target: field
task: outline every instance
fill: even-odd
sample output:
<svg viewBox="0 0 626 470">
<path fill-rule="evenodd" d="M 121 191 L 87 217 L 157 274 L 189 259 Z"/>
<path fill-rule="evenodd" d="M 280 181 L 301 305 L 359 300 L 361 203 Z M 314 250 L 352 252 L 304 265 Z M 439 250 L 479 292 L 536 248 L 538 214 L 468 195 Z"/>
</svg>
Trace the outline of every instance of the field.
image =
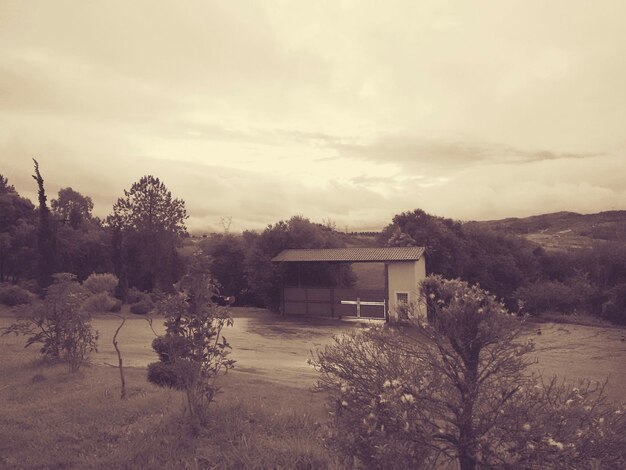
<svg viewBox="0 0 626 470">
<path fill-rule="evenodd" d="M 0 420 L 0 468 L 333 468 L 337 466 L 321 443 L 322 425 L 327 418 L 324 395 L 310 391 L 317 375 L 306 362 L 311 352 L 332 340 L 332 336 L 363 325 L 348 321 L 289 319 L 278 317 L 263 310 L 238 308 L 234 310 L 235 326 L 226 333 L 238 365 L 222 381 L 223 389 L 212 409 L 214 422 L 199 437 L 191 437 L 188 429 L 177 420 L 182 410 L 182 394 L 152 386 L 145 379 L 145 365 L 155 359 L 150 347 L 153 334 L 144 318 L 131 315 L 119 341 L 127 368 L 130 398 L 119 401 L 119 382 L 117 369 L 105 365 L 117 363 L 111 340 L 118 319 L 99 316 L 94 323 L 100 333 L 99 352 L 92 357 L 92 365 L 71 376 L 62 365 L 49 366 L 38 362 L 35 350 L 23 349 L 23 338 L 0 337 L 1 375 L 0 396 L 4 407 Z M 536 369 L 547 375 L 556 373 L 569 380 L 583 379 L 602 380 L 609 375 L 608 395 L 615 401 L 624 401 L 626 386 L 626 342 L 621 341 L 623 329 L 547 323 L 529 325 L 528 334 L 536 343 Z M 0 319 L 0 326 L 6 326 L 11 320 L 6 311 Z"/>
</svg>

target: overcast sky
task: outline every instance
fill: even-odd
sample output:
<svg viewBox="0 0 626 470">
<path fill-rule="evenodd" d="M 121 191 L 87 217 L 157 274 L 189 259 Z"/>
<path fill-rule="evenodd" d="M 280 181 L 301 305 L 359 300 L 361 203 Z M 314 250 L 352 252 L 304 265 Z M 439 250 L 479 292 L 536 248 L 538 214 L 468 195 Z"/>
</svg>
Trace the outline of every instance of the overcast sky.
<svg viewBox="0 0 626 470">
<path fill-rule="evenodd" d="M 446 217 L 483 220 L 567 210 L 585 213 L 626 208 L 626 1 L 612 1 L 356 1 L 99 1 L 0 1 L 0 169 L 24 196 L 36 199 L 31 157 L 37 157 L 50 195 L 67 186 L 93 198 L 97 215 L 107 215 L 116 199 L 145 173 L 160 177 L 176 197 L 186 200 L 190 229 L 218 229 L 220 217 L 232 216 L 232 230 L 255 229 L 299 213 L 317 221 L 330 218 L 342 228 L 381 228 L 396 213 L 417 208 Z"/>
</svg>

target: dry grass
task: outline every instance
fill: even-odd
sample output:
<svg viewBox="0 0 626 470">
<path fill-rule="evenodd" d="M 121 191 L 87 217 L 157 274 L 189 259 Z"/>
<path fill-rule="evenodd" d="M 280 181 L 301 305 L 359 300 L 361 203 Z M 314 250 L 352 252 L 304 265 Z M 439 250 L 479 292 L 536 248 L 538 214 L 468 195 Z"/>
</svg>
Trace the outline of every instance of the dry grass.
<svg viewBox="0 0 626 470">
<path fill-rule="evenodd" d="M 3 407 L 0 417 L 0 468 L 75 469 L 156 468 L 188 469 L 205 468 L 331 468 L 335 465 L 321 444 L 319 422 L 325 419 L 324 397 L 305 390 L 267 382 L 243 373 L 230 373 L 223 381 L 223 392 L 212 406 L 213 421 L 201 435 L 194 437 L 182 416 L 183 402 L 181 394 L 153 386 L 146 381 L 144 369 L 127 369 L 129 399 L 119 400 L 119 380 L 117 369 L 100 366 L 85 367 L 77 374 L 68 374 L 64 365 L 47 365 L 37 361 L 35 351 L 23 350 L 21 339 L 0 338 L 1 375 L 0 397 Z"/>
</svg>

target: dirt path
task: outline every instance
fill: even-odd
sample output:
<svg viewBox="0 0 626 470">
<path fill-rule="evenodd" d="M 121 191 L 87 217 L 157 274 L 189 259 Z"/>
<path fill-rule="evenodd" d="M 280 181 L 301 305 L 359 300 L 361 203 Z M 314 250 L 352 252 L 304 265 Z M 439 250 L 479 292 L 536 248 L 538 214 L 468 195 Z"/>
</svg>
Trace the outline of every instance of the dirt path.
<svg viewBox="0 0 626 470">
<path fill-rule="evenodd" d="M 312 351 L 331 342 L 332 336 L 355 328 L 355 323 L 332 320 L 282 318 L 261 309 L 235 308 L 233 312 L 235 319 L 234 328 L 228 328 L 225 334 L 233 348 L 232 357 L 237 360 L 234 374 L 253 374 L 263 379 L 300 387 L 310 387 L 315 381 L 316 373 L 307 363 Z M 626 342 L 620 341 L 625 329 L 555 324 L 548 323 L 529 327 L 529 336 L 535 341 L 536 349 L 533 354 L 537 361 L 535 368 L 545 376 L 556 374 L 567 380 L 589 379 L 602 381 L 609 376 L 608 394 L 613 400 L 626 401 Z M 126 366 L 143 367 L 157 359 L 150 346 L 154 335 L 143 317 L 131 315 L 120 335 L 120 343 Z M 98 353 L 92 357 L 96 364 L 118 364 L 111 340 L 119 321 L 111 317 L 98 317 L 93 322 L 100 335 Z M 11 318 L 0 318 L 0 327 L 10 323 Z M 163 331 L 163 325 L 156 321 L 155 328 L 159 333 Z M 0 337 L 0 341 L 16 341 L 11 339 Z M 537 328 L 541 328 L 542 334 L 536 335 Z"/>
<path fill-rule="evenodd" d="M 329 343 L 333 335 L 354 328 L 354 323 L 323 320 L 284 319 L 261 309 L 237 309 L 233 310 L 235 318 L 233 327 L 225 329 L 224 334 L 232 347 L 232 358 L 237 361 L 234 373 L 256 374 L 267 380 L 271 380 L 289 385 L 309 387 L 314 383 L 317 374 L 307 362 L 311 356 L 311 352 Z M 150 346 L 154 335 L 145 319 L 137 316 L 131 316 L 118 337 L 126 366 L 143 367 L 157 359 Z M 109 317 L 100 317 L 94 320 L 94 325 L 100 334 L 99 351 L 93 360 L 97 363 L 117 364 L 117 356 L 111 343 L 112 337 L 119 322 Z M 155 321 L 153 325 L 158 334 L 163 332 L 163 324 Z"/>
</svg>

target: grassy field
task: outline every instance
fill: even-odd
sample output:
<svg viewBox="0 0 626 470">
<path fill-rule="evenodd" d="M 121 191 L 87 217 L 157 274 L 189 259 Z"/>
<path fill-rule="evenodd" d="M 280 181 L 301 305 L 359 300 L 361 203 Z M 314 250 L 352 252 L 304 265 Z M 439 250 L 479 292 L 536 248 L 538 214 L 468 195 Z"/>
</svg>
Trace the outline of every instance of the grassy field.
<svg viewBox="0 0 626 470">
<path fill-rule="evenodd" d="M 133 366 L 126 369 L 129 397 L 124 401 L 119 400 L 119 378 L 117 369 L 104 364 L 117 362 L 110 340 L 119 320 L 114 317 L 98 316 L 93 323 L 100 332 L 99 352 L 92 356 L 92 365 L 71 376 L 64 365 L 47 365 L 38 361 L 37 349 L 24 349 L 24 338 L 0 337 L 0 401 L 3 405 L 0 415 L 0 468 L 74 469 L 147 468 L 197 469 L 226 468 L 339 468 L 322 443 L 323 425 L 328 418 L 324 395 L 310 391 L 317 375 L 306 362 L 312 351 L 330 342 L 333 335 L 360 327 L 358 323 L 324 319 L 280 317 L 261 309 L 234 308 L 235 325 L 227 333 L 237 365 L 222 381 L 223 388 L 212 408 L 213 423 L 200 435 L 195 437 L 180 418 L 183 412 L 183 398 L 181 393 L 155 387 L 147 382 L 145 365 L 156 359 L 149 345 L 154 336 L 143 317 L 131 315 L 120 337 L 126 363 Z M 613 327 L 566 325 L 552 323 L 528 324 L 527 336 L 536 344 L 534 369 L 548 377 L 554 374 L 571 381 L 587 378 L 600 381 L 610 377 L 607 393 L 611 400 L 624 402 L 626 386 L 626 343 L 620 340 L 626 330 Z M 8 311 L 0 310 L 0 328 L 13 321 Z"/>
<path fill-rule="evenodd" d="M 0 340 L 0 378 L 0 400 L 3 404 L 0 416 L 0 468 L 74 469 L 169 468 L 173 469 L 220 468 L 333 468 L 334 464 L 321 444 L 320 425 L 327 417 L 324 405 L 325 397 L 302 388 L 294 388 L 243 374 L 229 374 L 222 379 L 223 388 L 212 408 L 213 423 L 199 436 L 193 438 L 189 428 L 180 418 L 183 412 L 182 393 L 159 388 L 147 383 L 145 368 L 127 368 L 128 400 L 119 400 L 119 377 L 117 369 L 101 365 L 86 367 L 76 374 L 69 374 L 63 365 L 45 365 L 38 361 L 36 351 L 23 349 L 23 340 L 4 337 Z"/>
</svg>

